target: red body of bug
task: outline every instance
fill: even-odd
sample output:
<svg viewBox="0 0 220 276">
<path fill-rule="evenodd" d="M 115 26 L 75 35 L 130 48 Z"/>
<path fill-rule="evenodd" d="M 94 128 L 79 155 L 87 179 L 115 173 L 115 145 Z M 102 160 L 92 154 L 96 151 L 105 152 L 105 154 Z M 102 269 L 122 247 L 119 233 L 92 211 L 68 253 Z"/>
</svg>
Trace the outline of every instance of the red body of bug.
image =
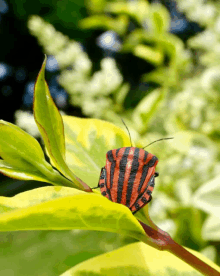
<svg viewBox="0 0 220 276">
<path fill-rule="evenodd" d="M 114 202 L 120 203 L 127 206 L 133 213 L 133 214 L 139 210 L 151 200 L 151 194 L 154 188 L 154 179 L 158 174 L 154 172 L 158 161 L 157 157 L 141 148 L 133 147 L 122 147 L 124 148 L 115 149 L 108 151 L 106 155 L 106 165 L 102 168 L 98 185 L 100 188 L 102 194 L 109 199 Z"/>
</svg>

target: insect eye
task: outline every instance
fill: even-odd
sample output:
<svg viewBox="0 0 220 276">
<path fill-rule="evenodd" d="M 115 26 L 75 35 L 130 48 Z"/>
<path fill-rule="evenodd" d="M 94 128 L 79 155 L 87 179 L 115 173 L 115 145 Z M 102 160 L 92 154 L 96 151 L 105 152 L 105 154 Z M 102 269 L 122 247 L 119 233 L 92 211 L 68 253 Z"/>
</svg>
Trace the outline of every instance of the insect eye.
<svg viewBox="0 0 220 276">
<path fill-rule="evenodd" d="M 157 172 L 155 172 L 154 177 L 158 177 L 159 175 L 159 173 Z"/>
</svg>

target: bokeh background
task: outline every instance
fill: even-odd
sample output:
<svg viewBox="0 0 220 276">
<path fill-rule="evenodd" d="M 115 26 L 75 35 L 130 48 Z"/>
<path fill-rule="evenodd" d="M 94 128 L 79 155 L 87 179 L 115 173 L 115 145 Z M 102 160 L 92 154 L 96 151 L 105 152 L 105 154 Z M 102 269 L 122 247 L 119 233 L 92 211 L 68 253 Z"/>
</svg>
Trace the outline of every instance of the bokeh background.
<svg viewBox="0 0 220 276">
<path fill-rule="evenodd" d="M 220 207 L 220 4 L 213 0 L 140 1 L 88 0 L 64 0 L 60 1 L 48 0 L 33 1 L 21 0 L 0 1 L 0 118 L 15 123 L 41 141 L 32 113 L 34 83 L 46 53 L 47 57 L 46 78 L 52 95 L 58 107 L 63 113 L 80 117 L 99 118 L 112 122 L 123 128 L 120 117 L 125 120 L 135 144 L 142 147 L 155 140 L 164 137 L 174 137 L 173 141 L 156 143 L 148 149 L 159 158 L 158 170 L 161 176 L 157 178 L 154 199 L 150 205 L 151 218 L 163 229 L 169 232 L 176 241 L 183 245 L 201 252 L 220 266 L 220 218 L 217 211 Z M 79 262 L 135 241 L 129 238 L 110 233 L 75 230 L 58 232 L 46 231 L 0 233 L 0 275 L 7 276 L 33 275 L 40 276 L 53 276 L 58 275 Z M 12 196 L 20 192 L 49 184 L 31 181 L 19 181 L 0 175 L 0 196 Z"/>
</svg>

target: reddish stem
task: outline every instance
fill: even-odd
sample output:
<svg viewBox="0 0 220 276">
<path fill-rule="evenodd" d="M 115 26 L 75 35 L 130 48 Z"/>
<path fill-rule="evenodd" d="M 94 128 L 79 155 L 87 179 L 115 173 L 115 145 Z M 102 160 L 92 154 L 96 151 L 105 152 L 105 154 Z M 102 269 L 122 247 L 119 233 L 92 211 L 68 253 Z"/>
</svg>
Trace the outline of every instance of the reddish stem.
<svg viewBox="0 0 220 276">
<path fill-rule="evenodd" d="M 220 273 L 216 270 L 195 256 L 188 251 L 172 239 L 169 234 L 162 230 L 159 232 L 147 225 L 140 221 L 139 221 L 143 228 L 146 234 L 152 239 L 153 239 L 159 250 L 166 250 L 173 254 L 200 272 L 204 275 L 209 276 L 220 276 Z"/>
<path fill-rule="evenodd" d="M 216 276 L 220 276 L 220 273 L 210 266 L 192 254 L 180 245 L 174 241 L 173 242 L 173 243 L 169 250 L 168 251 L 181 259 L 193 267 L 204 275 L 211 276 L 209 275 Z"/>
</svg>

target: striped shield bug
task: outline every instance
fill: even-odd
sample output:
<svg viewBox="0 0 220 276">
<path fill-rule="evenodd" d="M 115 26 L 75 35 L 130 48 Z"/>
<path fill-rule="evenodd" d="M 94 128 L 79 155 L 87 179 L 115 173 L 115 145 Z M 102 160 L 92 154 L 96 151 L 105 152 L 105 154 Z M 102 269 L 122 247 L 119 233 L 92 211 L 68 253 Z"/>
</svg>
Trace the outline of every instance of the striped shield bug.
<svg viewBox="0 0 220 276">
<path fill-rule="evenodd" d="M 127 206 L 132 212 L 134 214 L 144 206 L 151 201 L 152 197 L 151 195 L 155 184 L 154 180 L 159 174 L 154 171 L 158 162 L 158 158 L 152 154 L 144 150 L 144 148 L 155 142 L 160 140 L 171 139 L 173 138 L 162 138 L 151 143 L 143 148 L 132 147 L 132 142 L 130 147 L 124 147 L 107 151 L 106 157 L 106 165 L 101 170 L 100 177 L 97 188 L 100 188 L 102 195 L 114 202 L 120 203 Z M 131 140 L 130 132 L 125 124 L 128 131 Z"/>
</svg>

